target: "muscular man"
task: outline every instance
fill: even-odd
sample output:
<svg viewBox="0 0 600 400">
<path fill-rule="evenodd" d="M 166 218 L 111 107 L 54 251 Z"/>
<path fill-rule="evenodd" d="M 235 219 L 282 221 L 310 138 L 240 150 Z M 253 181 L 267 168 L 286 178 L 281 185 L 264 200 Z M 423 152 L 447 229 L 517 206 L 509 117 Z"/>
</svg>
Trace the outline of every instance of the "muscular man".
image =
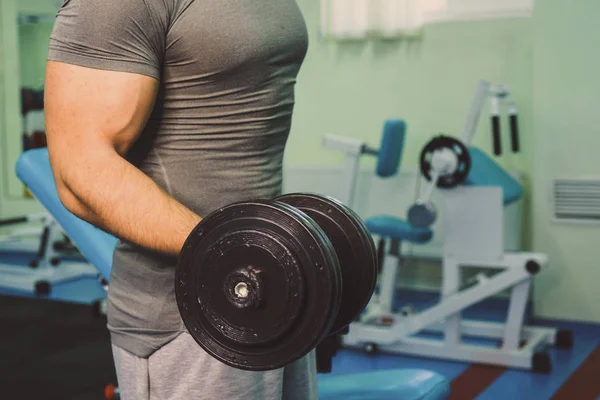
<svg viewBox="0 0 600 400">
<path fill-rule="evenodd" d="M 307 31 L 296 0 L 66 0 L 58 14 L 50 42 L 45 98 L 49 154 L 61 201 L 71 212 L 121 239 L 114 256 L 108 303 L 108 323 L 120 388 L 125 400 L 162 399 L 316 399 L 316 372 L 313 354 L 282 369 L 263 373 L 231 369 L 204 353 L 185 330 L 176 305 L 174 290 L 174 270 L 178 253 L 191 230 L 209 212 L 235 201 L 274 197 L 281 192 L 283 153 L 291 125 L 296 78 L 307 49 Z"/>
</svg>

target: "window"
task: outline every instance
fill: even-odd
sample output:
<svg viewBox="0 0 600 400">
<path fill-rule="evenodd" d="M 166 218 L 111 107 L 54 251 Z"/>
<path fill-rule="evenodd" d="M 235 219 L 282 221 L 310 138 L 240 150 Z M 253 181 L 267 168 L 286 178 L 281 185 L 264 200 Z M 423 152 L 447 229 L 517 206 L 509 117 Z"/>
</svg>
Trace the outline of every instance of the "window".
<svg viewBox="0 0 600 400">
<path fill-rule="evenodd" d="M 423 6 L 422 5 L 424 13 L 437 12 L 443 11 L 446 8 L 448 0 L 422 0 Z"/>
<path fill-rule="evenodd" d="M 523 17 L 531 16 L 534 5 L 534 0 L 321 0 L 321 30 L 324 35 L 337 38 L 350 38 L 361 39 L 370 36 L 380 36 L 395 37 L 416 34 L 424 24 L 444 21 Z"/>
<path fill-rule="evenodd" d="M 441 21 L 464 20 L 470 20 L 500 18 L 531 17 L 534 5 L 534 0 L 423 0 L 424 21 L 428 23 Z"/>
</svg>

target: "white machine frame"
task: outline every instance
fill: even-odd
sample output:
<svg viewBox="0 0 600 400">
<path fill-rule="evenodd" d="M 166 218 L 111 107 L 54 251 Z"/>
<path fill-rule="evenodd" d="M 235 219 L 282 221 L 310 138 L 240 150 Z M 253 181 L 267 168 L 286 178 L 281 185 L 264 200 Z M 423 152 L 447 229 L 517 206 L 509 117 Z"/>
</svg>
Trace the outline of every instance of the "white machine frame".
<svg viewBox="0 0 600 400">
<path fill-rule="evenodd" d="M 32 236 L 38 236 L 40 239 L 37 256 L 28 266 L 18 265 L 0 264 L 0 288 L 18 291 L 39 296 L 49 295 L 53 285 L 64 282 L 87 277 L 98 277 L 98 271 L 88 263 L 70 261 L 66 262 L 62 260 L 63 255 L 60 250 L 56 248 L 55 244 L 62 241 L 63 231 L 55 220 L 47 212 L 46 213 L 32 214 L 16 219 L 14 224 L 23 223 L 42 223 L 42 228 L 27 226 L 13 230 L 7 235 L 0 237 L 0 242 L 7 243 L 16 243 L 20 240 Z"/>
<path fill-rule="evenodd" d="M 396 277 L 402 262 L 398 255 L 386 252 L 380 280 L 380 293 L 373 298 L 366 312 L 358 322 L 351 324 L 348 334 L 342 339 L 345 347 L 360 348 L 370 352 L 379 351 L 495 365 L 532 370 L 549 373 L 549 356 L 542 350 L 549 345 L 561 345 L 558 330 L 553 328 L 523 326 L 532 277 L 547 265 L 548 260 L 546 254 L 525 252 L 505 253 L 502 244 L 502 193 L 500 188 L 463 187 L 454 189 L 444 195 L 444 222 L 446 239 L 442 263 L 443 277 L 440 300 L 436 305 L 417 312 L 395 312 L 392 303 L 396 287 Z M 490 322 L 463 319 L 460 312 L 471 306 L 508 290 L 511 292 L 506 322 Z M 463 269 L 475 267 L 498 270 L 491 278 L 479 273 L 469 287 L 460 287 Z M 502 342 L 500 347 L 484 346 L 480 344 L 468 344 L 462 341 L 466 337 L 496 340 Z M 413 335 L 424 331 L 439 332 L 443 334 L 444 340 L 417 337 Z"/>
<path fill-rule="evenodd" d="M 350 206 L 354 203 L 357 181 L 357 177 L 359 173 L 360 161 L 362 155 L 378 155 L 378 150 L 372 148 L 362 141 L 351 138 L 347 138 L 328 133 L 323 140 L 323 147 L 342 152 L 345 158 L 345 169 L 346 173 L 341 184 L 343 189 L 342 191 L 345 195 L 343 202 Z"/>
<path fill-rule="evenodd" d="M 382 271 L 379 278 L 379 293 L 374 296 L 360 320 L 351 324 L 348 333 L 342 337 L 344 347 L 362 349 L 370 353 L 378 351 L 400 354 L 503 366 L 547 373 L 551 368 L 549 355 L 543 350 L 548 346 L 570 347 L 573 343 L 570 333 L 551 328 L 523 326 L 533 276 L 547 266 L 548 258 L 544 253 L 524 252 L 505 253 L 503 236 L 503 195 L 501 187 L 472 187 L 460 186 L 443 192 L 443 225 L 445 241 L 442 260 L 443 278 L 439 303 L 414 313 L 409 306 L 398 312 L 393 309 L 393 301 L 396 291 L 396 278 L 402 263 L 398 243 L 385 250 Z M 345 185 L 347 196 L 346 203 L 352 207 L 360 157 L 367 146 L 360 141 L 328 135 L 323 142 L 326 147 L 344 152 L 346 156 L 347 177 Z M 491 322 L 463 319 L 461 313 L 470 306 L 507 291 L 511 292 L 506 322 Z M 467 119 L 463 143 L 470 143 L 485 100 L 490 94 L 489 82 L 482 81 Z M 463 270 L 474 267 L 496 271 L 488 277 L 483 273 L 477 275 L 466 288 L 462 282 Z M 464 343 L 466 337 L 500 341 L 500 347 Z M 440 171 L 455 166 L 455 159 L 440 151 L 439 157 Z M 441 332 L 443 340 L 417 337 L 418 332 Z M 437 178 L 436 171 L 432 171 L 433 185 L 427 190 L 426 199 L 430 197 Z"/>
</svg>

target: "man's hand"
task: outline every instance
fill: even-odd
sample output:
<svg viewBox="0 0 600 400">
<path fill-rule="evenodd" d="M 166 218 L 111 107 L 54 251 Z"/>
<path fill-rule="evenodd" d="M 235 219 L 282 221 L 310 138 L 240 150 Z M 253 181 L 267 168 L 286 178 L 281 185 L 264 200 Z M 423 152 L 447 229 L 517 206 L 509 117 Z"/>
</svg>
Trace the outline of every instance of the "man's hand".
<svg viewBox="0 0 600 400">
<path fill-rule="evenodd" d="M 148 177 L 124 158 L 127 152 L 139 137 L 146 124 L 154 106 L 159 83 L 156 79 L 142 75 L 93 69 L 50 61 L 47 66 L 45 94 L 45 107 L 49 154 L 59 196 L 66 208 L 79 217 L 123 239 L 147 248 L 174 255 L 179 253 L 188 235 L 201 218 L 190 210 L 175 200 Z"/>
</svg>

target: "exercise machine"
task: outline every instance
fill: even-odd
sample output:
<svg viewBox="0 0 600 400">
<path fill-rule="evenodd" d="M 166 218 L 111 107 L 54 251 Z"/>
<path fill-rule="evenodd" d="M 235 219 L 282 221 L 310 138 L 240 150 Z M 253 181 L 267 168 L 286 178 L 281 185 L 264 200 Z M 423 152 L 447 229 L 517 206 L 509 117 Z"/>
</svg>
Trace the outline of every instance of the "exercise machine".
<svg viewBox="0 0 600 400">
<path fill-rule="evenodd" d="M 0 220 L 0 228 L 3 232 L 0 236 L 0 245 L 3 250 L 10 250 L 28 252 L 36 252 L 39 248 L 39 239 L 44 231 L 43 227 L 50 216 L 46 213 L 35 213 L 21 216 L 3 219 Z M 37 238 L 34 240 L 30 239 Z"/>
<path fill-rule="evenodd" d="M 0 264 L 0 287 L 6 289 L 37 296 L 46 296 L 50 294 L 52 286 L 59 283 L 89 277 L 97 277 L 98 273 L 96 269 L 84 260 L 80 261 L 72 261 L 77 258 L 78 252 L 53 218 L 47 213 L 36 213 L 8 219 L 0 220 L 0 227 L 16 227 L 0 238 L 0 243 L 13 247 L 31 237 L 37 237 L 39 240 L 34 258 L 29 262 L 27 266 L 21 265 Z M 68 256 L 69 260 L 65 260 Z"/>
<path fill-rule="evenodd" d="M 344 153 L 345 162 L 344 175 L 340 183 L 344 194 L 343 199 L 350 207 L 354 207 L 356 189 L 361 158 L 365 156 L 376 157 L 375 175 L 383 180 L 393 178 L 399 173 L 405 140 L 407 126 L 405 121 L 401 119 L 390 119 L 384 122 L 379 148 L 374 147 L 365 141 L 353 138 L 349 138 L 333 134 L 325 135 L 322 145 L 326 148 Z M 409 223 L 407 219 L 402 219 L 395 216 L 386 215 L 373 217 L 366 220 L 367 228 L 372 232 L 386 232 L 391 238 L 391 252 L 400 255 L 400 250 L 403 243 L 409 243 L 420 245 L 428 243 L 433 238 L 433 232 L 430 227 L 418 227 Z M 378 280 L 378 293 L 370 302 L 368 312 L 373 313 L 375 309 L 391 311 L 396 286 L 395 271 L 388 268 L 381 268 L 384 264 L 385 238 L 380 238 L 378 245 L 378 255 L 380 272 Z"/>
<path fill-rule="evenodd" d="M 485 99 L 490 95 L 490 82 L 481 81 L 467 119 L 462 139 L 441 135 L 434 138 L 422 149 L 420 160 L 421 174 L 430 182 L 428 187 L 407 213 L 408 224 L 416 229 L 428 229 L 437 218 L 436 207 L 431 200 L 432 193 L 439 189 L 443 198 L 443 210 L 444 250 L 442 259 L 443 279 L 439 303 L 417 311 L 408 307 L 398 312 L 393 307 L 397 274 L 402 262 L 400 242 L 406 238 L 405 221 L 389 216 L 376 216 L 365 220 L 371 234 L 380 237 L 380 253 L 383 257 L 379 294 L 375 295 L 366 311 L 359 320 L 350 325 L 348 333 L 343 337 L 344 347 L 357 348 L 372 353 L 379 351 L 383 352 L 503 366 L 547 373 L 551 371 L 550 358 L 546 350 L 549 345 L 569 349 L 573 344 L 572 332 L 552 328 L 524 325 L 532 279 L 547 266 L 548 260 L 546 254 L 531 252 L 505 252 L 503 240 L 503 207 L 522 198 L 522 188 L 519 182 L 487 156 L 484 152 L 470 145 L 478 123 Z M 504 292 L 509 292 L 509 304 L 505 322 L 496 322 L 463 319 L 462 312 L 473 305 Z M 485 268 L 489 273 L 480 273 L 464 282 L 462 278 L 466 268 Z M 470 342 L 468 338 L 488 341 L 488 345 Z M 440 334 L 442 339 L 424 333 Z"/>
<path fill-rule="evenodd" d="M 344 153 L 345 163 L 345 174 L 342 179 L 341 183 L 343 196 L 340 200 L 352 208 L 354 205 L 354 201 L 361 158 L 365 155 L 377 157 L 376 174 L 383 178 L 388 178 L 396 175 L 400 166 L 404 144 L 406 128 L 406 124 L 404 120 L 398 119 L 389 119 L 384 124 L 379 148 L 373 147 L 365 141 L 341 136 L 333 134 L 328 134 L 324 136 L 322 144 L 326 148 Z"/>
</svg>

